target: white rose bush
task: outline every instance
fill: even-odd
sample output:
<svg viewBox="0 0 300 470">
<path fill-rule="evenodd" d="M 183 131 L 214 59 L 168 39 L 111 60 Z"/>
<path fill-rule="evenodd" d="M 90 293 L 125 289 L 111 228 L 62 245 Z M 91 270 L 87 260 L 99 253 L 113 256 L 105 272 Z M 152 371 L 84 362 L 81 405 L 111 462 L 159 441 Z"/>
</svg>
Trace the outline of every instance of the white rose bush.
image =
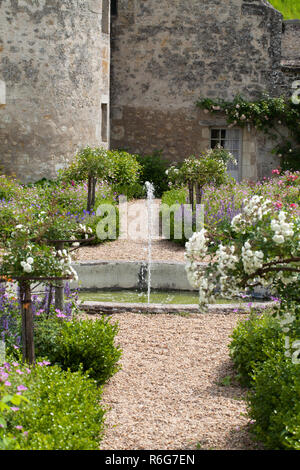
<svg viewBox="0 0 300 470">
<path fill-rule="evenodd" d="M 253 196 L 250 201 L 244 201 L 243 211 L 232 219 L 230 227 L 220 243 L 215 242 L 205 228 L 194 234 L 186 244 L 186 271 L 191 285 L 199 289 L 199 299 L 200 309 L 204 312 L 208 303 L 214 303 L 216 296 L 230 298 L 237 297 L 246 292 L 251 292 L 257 285 L 267 288 L 271 294 L 280 298 L 284 304 L 298 301 L 300 296 L 299 291 L 300 269 L 300 221 L 299 214 L 292 210 L 286 210 L 274 211 L 272 201 L 261 196 Z"/>
<path fill-rule="evenodd" d="M 14 193 L 14 198 L 0 201 L 0 244 L 1 251 L 0 282 L 4 283 L 14 281 L 18 282 L 18 293 L 22 322 L 22 334 L 23 360 L 33 365 L 35 361 L 33 326 L 34 320 L 31 288 L 34 281 L 46 284 L 56 282 L 55 303 L 58 309 L 57 313 L 63 317 L 63 303 L 64 289 L 63 280 L 77 281 L 78 277 L 76 272 L 73 268 L 69 249 L 64 249 L 64 242 L 68 241 L 76 249 L 80 241 L 86 241 L 94 231 L 85 223 L 79 222 L 78 218 L 74 217 L 58 204 L 57 200 L 51 196 L 50 191 L 46 194 L 36 188 L 21 188 Z M 50 311 L 51 296 L 49 292 L 47 311 Z"/>
<path fill-rule="evenodd" d="M 69 253 L 65 250 L 55 250 L 55 241 L 69 240 L 75 248 L 80 245 L 79 241 L 84 241 L 93 235 L 93 230 L 85 223 L 81 223 L 60 208 L 55 198 L 47 197 L 36 202 L 38 193 L 27 189 L 19 194 L 10 203 L 4 202 L 0 206 L 1 246 L 3 253 L 0 269 L 0 276 L 5 276 L 11 278 L 47 278 L 68 277 L 77 280 L 77 274 L 71 265 L 72 261 Z"/>
</svg>

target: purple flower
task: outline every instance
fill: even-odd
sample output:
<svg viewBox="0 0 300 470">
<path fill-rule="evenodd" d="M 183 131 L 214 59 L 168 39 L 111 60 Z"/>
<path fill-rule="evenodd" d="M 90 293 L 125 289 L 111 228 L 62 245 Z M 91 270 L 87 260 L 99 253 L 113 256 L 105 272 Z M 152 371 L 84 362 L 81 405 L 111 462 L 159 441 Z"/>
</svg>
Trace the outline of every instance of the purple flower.
<svg viewBox="0 0 300 470">
<path fill-rule="evenodd" d="M 52 364 L 48 361 L 41 361 L 43 362 L 39 362 L 38 365 L 42 367 L 45 366 Z"/>
<path fill-rule="evenodd" d="M 62 313 L 59 313 L 55 316 L 58 318 L 67 318 L 67 315 L 66 315 Z"/>
</svg>

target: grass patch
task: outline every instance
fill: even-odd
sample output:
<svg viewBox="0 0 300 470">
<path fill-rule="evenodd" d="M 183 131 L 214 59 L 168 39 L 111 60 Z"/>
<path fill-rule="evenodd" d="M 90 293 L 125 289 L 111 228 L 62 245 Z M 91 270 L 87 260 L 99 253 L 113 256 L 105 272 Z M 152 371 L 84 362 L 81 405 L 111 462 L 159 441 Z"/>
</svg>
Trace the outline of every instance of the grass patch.
<svg viewBox="0 0 300 470">
<path fill-rule="evenodd" d="M 284 15 L 284 19 L 288 20 L 289 19 L 300 19 L 300 5 L 299 0 L 269 0 L 269 4 L 270 3 L 278 10 Z"/>
</svg>

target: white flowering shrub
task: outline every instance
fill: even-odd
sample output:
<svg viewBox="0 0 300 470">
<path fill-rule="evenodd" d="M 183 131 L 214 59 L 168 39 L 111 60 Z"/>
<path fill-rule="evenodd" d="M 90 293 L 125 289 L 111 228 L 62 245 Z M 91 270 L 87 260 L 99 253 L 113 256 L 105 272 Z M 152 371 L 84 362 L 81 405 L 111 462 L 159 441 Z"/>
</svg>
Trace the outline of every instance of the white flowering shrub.
<svg viewBox="0 0 300 470">
<path fill-rule="evenodd" d="M 70 256 L 66 250 L 61 251 L 57 251 L 52 247 L 29 242 L 24 244 L 8 243 L 2 261 L 0 271 L 0 275 L 10 278 L 34 277 L 35 278 L 60 277 L 69 277 L 75 280 L 79 280 L 76 272 L 71 265 L 72 261 Z"/>
<path fill-rule="evenodd" d="M 76 218 L 60 208 L 56 199 L 48 195 L 44 195 L 35 188 L 24 188 L 16 192 L 13 199 L 9 201 L 1 201 L 0 208 L 0 247 L 3 251 L 0 273 L 1 277 L 16 278 L 25 277 L 30 278 L 45 277 L 68 277 L 77 279 L 77 275 L 71 265 L 71 258 L 66 250 L 57 252 L 53 247 L 57 240 L 71 240 L 75 249 L 79 245 L 78 240 L 88 240 L 92 235 L 94 230 L 85 223 L 79 223 Z"/>
<path fill-rule="evenodd" d="M 299 299 L 300 261 L 300 218 L 293 210 L 274 213 L 271 201 L 260 196 L 254 196 L 249 202 L 244 201 L 244 210 L 232 219 L 231 226 L 223 242 L 217 245 L 212 243 L 209 233 L 204 229 L 194 234 L 186 245 L 186 269 L 189 281 L 195 287 L 199 288 L 199 301 L 201 309 L 204 310 L 207 304 L 215 301 L 216 294 L 231 298 L 259 286 L 267 287 L 272 294 L 288 301 L 294 301 Z"/>
<path fill-rule="evenodd" d="M 77 274 L 71 265 L 72 261 L 70 256 L 66 250 L 60 251 L 56 251 L 49 242 L 48 238 L 49 234 L 52 230 L 53 226 L 58 225 L 57 219 L 43 211 L 36 213 L 28 211 L 24 214 L 13 209 L 11 213 L 11 222 L 6 224 L 6 229 L 7 237 L 2 239 L 1 243 L 3 251 L 2 260 L 0 268 L 0 276 L 7 278 L 27 278 L 68 277 L 77 280 Z M 90 236 L 91 229 L 81 224 L 68 223 L 68 219 L 64 222 L 60 219 L 60 223 L 64 225 L 62 229 L 61 233 L 57 233 L 57 228 L 55 228 L 56 235 L 67 236 L 70 240 L 79 238 L 84 239 Z"/>
</svg>

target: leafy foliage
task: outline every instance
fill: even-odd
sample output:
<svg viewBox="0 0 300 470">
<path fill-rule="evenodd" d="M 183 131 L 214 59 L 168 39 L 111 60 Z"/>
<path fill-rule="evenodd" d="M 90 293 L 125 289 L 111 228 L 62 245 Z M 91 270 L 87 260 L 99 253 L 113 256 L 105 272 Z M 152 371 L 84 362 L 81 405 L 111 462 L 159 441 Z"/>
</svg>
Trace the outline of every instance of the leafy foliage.
<svg viewBox="0 0 300 470">
<path fill-rule="evenodd" d="M 292 102 L 292 100 L 284 97 L 271 97 L 265 94 L 261 99 L 250 102 L 239 95 L 231 102 L 225 101 L 221 99 L 214 100 L 205 98 L 198 101 L 197 106 L 206 111 L 214 114 L 221 112 L 227 114 L 227 122 L 231 127 L 236 126 L 243 127 L 251 125 L 256 129 L 266 134 L 277 143 L 272 151 L 280 158 L 281 162 L 280 166 L 283 171 L 289 170 L 295 171 L 300 169 L 300 130 L 299 126 L 300 116 L 300 106 Z M 282 127 L 288 130 L 287 136 L 282 132 Z"/>
<path fill-rule="evenodd" d="M 232 340 L 229 346 L 230 350 L 230 354 L 237 372 L 237 378 L 242 385 L 250 386 L 252 374 L 255 367 L 272 357 L 276 352 L 284 350 L 284 335 L 278 318 L 274 318 L 271 313 L 264 313 L 263 316 L 252 313 L 249 318 L 238 323 L 231 336 Z"/>
<path fill-rule="evenodd" d="M 235 162 L 234 157 L 226 150 L 220 147 L 216 147 L 215 149 L 210 149 L 202 153 L 198 156 L 192 156 L 184 160 L 183 163 L 177 166 L 173 165 L 166 171 L 171 184 L 177 186 L 188 185 L 192 186 L 197 185 L 200 191 L 207 185 L 211 184 L 217 187 L 228 181 L 227 168 L 229 161 Z"/>
<path fill-rule="evenodd" d="M 108 153 L 108 157 L 111 162 L 111 170 L 107 177 L 107 181 L 111 183 L 113 189 L 118 195 L 122 194 L 128 196 L 126 197 L 131 197 L 135 188 L 135 185 L 138 183 L 141 169 L 141 166 L 138 161 L 136 155 L 132 155 L 124 151 L 118 150 L 109 150 Z"/>
<path fill-rule="evenodd" d="M 161 197 L 164 191 L 168 190 L 168 179 L 166 175 L 166 171 L 168 167 L 168 163 L 163 157 L 162 151 L 157 151 L 152 154 L 148 155 L 137 155 L 137 160 L 141 166 L 140 175 L 140 182 L 143 186 L 147 181 L 153 184 L 155 190 L 155 194 L 157 197 Z"/>
<path fill-rule="evenodd" d="M 15 406 L 9 410 L 3 410 L 6 421 L 6 425 L 2 432 L 2 440 L 7 448 L 23 450 L 97 450 L 103 433 L 103 427 L 104 411 L 99 404 L 101 397 L 101 391 L 96 384 L 80 371 L 76 372 L 62 371 L 58 366 L 46 367 L 47 363 L 41 362 L 31 369 L 17 364 L 9 366 L 7 370 L 9 377 L 10 386 L 4 387 L 13 393 L 21 388 L 24 402 L 15 402 L 13 396 L 10 400 Z"/>
<path fill-rule="evenodd" d="M 102 317 L 101 319 L 91 320 L 81 320 L 75 319 L 68 321 L 62 321 L 59 319 L 49 319 L 36 322 L 35 331 L 35 341 L 36 353 L 38 356 L 47 358 L 52 364 L 58 364 L 65 370 L 78 371 L 81 367 L 99 384 L 104 384 L 113 374 L 119 370 L 119 366 L 117 363 L 121 355 L 121 351 L 119 347 L 115 346 L 114 340 L 118 330 L 117 324 L 112 324 L 109 320 Z"/>
<path fill-rule="evenodd" d="M 263 442 L 266 447 L 273 450 L 282 449 L 299 450 L 300 422 L 300 378 L 300 369 L 299 364 L 293 364 L 290 358 L 285 357 L 282 351 L 273 352 L 273 356 L 256 368 L 253 374 L 253 380 L 254 384 L 253 389 L 248 395 L 248 411 L 249 415 L 254 422 L 253 427 L 253 431 L 257 439 Z"/>
</svg>

